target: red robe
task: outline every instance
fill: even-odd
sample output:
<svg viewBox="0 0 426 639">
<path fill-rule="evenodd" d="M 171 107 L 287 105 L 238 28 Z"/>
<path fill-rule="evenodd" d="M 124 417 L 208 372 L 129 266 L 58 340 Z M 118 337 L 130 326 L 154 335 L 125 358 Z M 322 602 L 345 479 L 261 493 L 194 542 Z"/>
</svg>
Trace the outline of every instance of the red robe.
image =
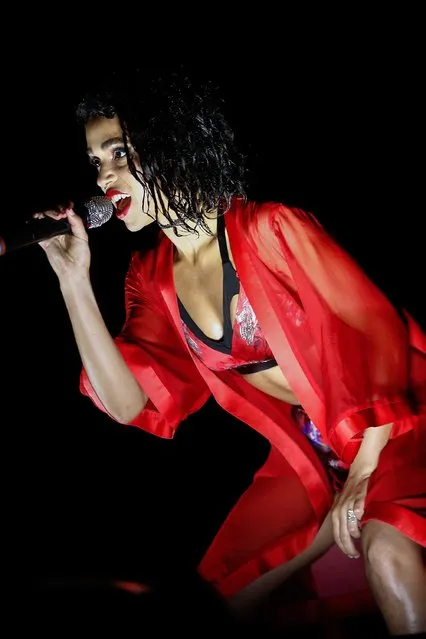
<svg viewBox="0 0 426 639">
<path fill-rule="evenodd" d="M 235 199 L 224 217 L 237 272 L 273 354 L 298 399 L 327 442 L 342 460 L 349 463 L 355 458 L 365 428 L 393 423 L 391 438 L 380 457 L 379 466 L 370 479 L 363 522 L 376 518 L 395 526 L 422 545 L 426 544 L 426 336 L 410 316 L 402 317 L 365 274 L 308 213 L 276 203 L 257 204 Z M 332 503 L 333 495 L 325 471 L 305 436 L 297 429 L 290 416 L 290 406 L 257 390 L 234 371 L 213 372 L 206 367 L 187 345 L 181 324 L 173 278 L 173 243 L 163 234 L 155 250 L 133 257 L 126 279 L 126 323 L 116 342 L 128 364 L 150 401 L 132 424 L 161 437 L 171 438 L 180 422 L 203 405 L 210 395 L 227 411 L 265 436 L 272 443 L 269 458 L 229 515 L 200 564 L 199 571 L 225 595 L 231 595 L 264 572 L 300 553 L 312 540 Z M 80 389 L 105 411 L 83 370 Z"/>
</svg>

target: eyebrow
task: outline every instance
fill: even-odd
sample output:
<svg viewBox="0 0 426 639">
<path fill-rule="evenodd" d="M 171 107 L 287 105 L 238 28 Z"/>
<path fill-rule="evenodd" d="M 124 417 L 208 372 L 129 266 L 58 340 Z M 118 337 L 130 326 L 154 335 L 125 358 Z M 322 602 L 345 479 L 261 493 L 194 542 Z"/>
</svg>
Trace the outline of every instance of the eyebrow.
<svg viewBox="0 0 426 639">
<path fill-rule="evenodd" d="M 122 137 L 115 137 L 104 141 L 101 145 L 101 150 L 105 150 L 117 144 L 123 144 L 124 142 Z M 87 149 L 87 153 L 91 153 L 93 152 L 91 148 L 89 146 Z"/>
</svg>

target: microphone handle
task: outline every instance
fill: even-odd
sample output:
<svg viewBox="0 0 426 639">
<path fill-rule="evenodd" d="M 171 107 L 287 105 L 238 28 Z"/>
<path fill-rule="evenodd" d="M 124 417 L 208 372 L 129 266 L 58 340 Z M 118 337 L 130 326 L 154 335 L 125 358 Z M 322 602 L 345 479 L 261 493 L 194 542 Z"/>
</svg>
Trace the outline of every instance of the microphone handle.
<svg viewBox="0 0 426 639">
<path fill-rule="evenodd" d="M 71 227 L 67 219 L 54 220 L 50 218 L 43 218 L 41 219 L 30 219 L 24 225 L 19 228 L 19 233 L 14 233 L 13 229 L 0 236 L 0 256 L 30 245 L 38 243 L 43 240 L 70 232 Z"/>
</svg>

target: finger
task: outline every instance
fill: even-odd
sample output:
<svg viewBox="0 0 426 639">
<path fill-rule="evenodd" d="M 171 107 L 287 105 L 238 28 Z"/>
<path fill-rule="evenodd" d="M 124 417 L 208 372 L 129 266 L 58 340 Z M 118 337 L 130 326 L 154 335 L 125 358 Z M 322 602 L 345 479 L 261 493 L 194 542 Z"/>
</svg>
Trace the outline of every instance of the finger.
<svg viewBox="0 0 426 639">
<path fill-rule="evenodd" d="M 73 207 L 73 202 L 69 201 L 68 201 L 64 204 L 62 204 L 57 207 L 57 210 L 60 211 L 65 211 L 68 209 Z"/>
<path fill-rule="evenodd" d="M 61 211 L 47 210 L 48 211 L 34 213 L 32 216 L 34 220 L 35 219 L 51 218 L 56 220 L 65 218 L 66 214 L 65 210 Z"/>
<path fill-rule="evenodd" d="M 339 516 L 340 522 L 340 537 L 342 545 L 344 549 L 345 554 L 352 558 L 358 558 L 359 554 L 352 540 L 351 534 L 349 528 L 348 514 L 348 510 L 352 509 L 353 504 L 350 504 L 350 502 L 345 502 L 342 506 L 340 510 Z"/>
<path fill-rule="evenodd" d="M 333 536 L 336 543 L 342 552 L 345 553 L 345 551 L 341 540 L 340 531 L 340 515 L 339 517 L 340 509 L 338 501 L 336 501 L 332 511 L 332 520 Z"/>
<path fill-rule="evenodd" d="M 334 539 L 337 545 L 344 554 L 348 555 L 347 549 L 345 545 L 343 540 L 344 536 L 344 532 L 343 532 L 347 525 L 346 523 L 346 519 L 342 519 L 341 513 L 346 512 L 347 508 L 346 504 L 346 500 L 342 498 L 342 494 L 338 494 L 340 495 L 336 495 L 332 512 L 332 517 L 333 533 Z"/>
<path fill-rule="evenodd" d="M 359 523 L 362 519 L 365 511 L 365 502 L 367 491 L 367 483 L 366 481 L 357 497 L 354 504 L 354 511 Z"/>
<path fill-rule="evenodd" d="M 73 235 L 81 239 L 87 240 L 88 236 L 82 219 L 78 216 L 75 213 L 70 207 L 66 211 L 66 215 L 70 224 Z"/>
<path fill-rule="evenodd" d="M 355 519 L 357 520 L 348 520 L 347 525 L 349 533 L 352 539 L 359 539 L 361 535 L 361 532 L 359 526 L 359 522 L 357 518 Z"/>
</svg>

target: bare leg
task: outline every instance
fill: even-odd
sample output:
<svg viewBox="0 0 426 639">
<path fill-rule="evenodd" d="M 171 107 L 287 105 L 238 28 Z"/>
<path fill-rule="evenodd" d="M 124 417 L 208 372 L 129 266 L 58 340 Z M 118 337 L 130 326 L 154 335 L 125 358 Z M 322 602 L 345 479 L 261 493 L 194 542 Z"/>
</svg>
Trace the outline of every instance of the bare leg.
<svg viewBox="0 0 426 639">
<path fill-rule="evenodd" d="M 254 613 L 257 607 L 265 601 L 269 594 L 278 588 L 282 583 L 296 572 L 312 563 L 326 552 L 334 544 L 331 520 L 331 513 L 329 513 L 323 523 L 318 533 L 313 542 L 307 549 L 291 560 L 273 569 L 260 577 L 240 591 L 228 600 L 230 606 L 240 616 L 249 616 Z"/>
<path fill-rule="evenodd" d="M 370 521 L 365 526 L 362 533 L 362 538 L 366 575 L 373 593 L 387 625 L 389 632 L 394 635 L 426 632 L 426 568 L 424 564 L 422 548 L 390 525 L 377 521 Z"/>
</svg>

